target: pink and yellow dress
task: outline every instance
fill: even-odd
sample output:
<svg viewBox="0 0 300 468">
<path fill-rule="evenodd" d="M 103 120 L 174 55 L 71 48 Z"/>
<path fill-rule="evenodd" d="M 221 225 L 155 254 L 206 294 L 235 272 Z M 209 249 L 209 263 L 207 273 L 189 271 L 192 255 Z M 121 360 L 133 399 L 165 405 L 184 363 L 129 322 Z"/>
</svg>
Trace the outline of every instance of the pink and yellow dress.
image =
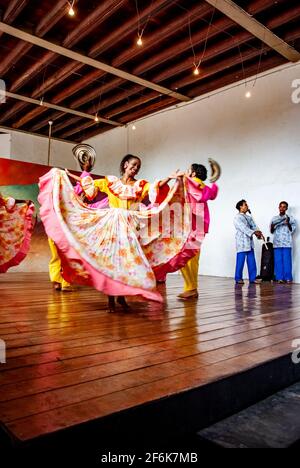
<svg viewBox="0 0 300 468">
<path fill-rule="evenodd" d="M 53 169 L 40 179 L 40 190 L 39 201 L 41 205 L 40 213 L 48 236 L 54 240 L 63 264 L 64 277 L 67 281 L 92 286 L 108 295 L 116 296 L 120 295 L 129 296 L 140 295 L 147 299 L 158 301 L 162 301 L 162 297 L 156 289 L 156 276 L 180 269 L 200 249 L 201 239 L 193 229 L 193 215 L 190 203 L 188 203 L 186 188 L 177 182 L 167 193 L 161 194 L 158 181 L 152 184 L 144 180 L 138 180 L 132 185 L 124 185 L 121 180 L 113 176 L 108 176 L 103 179 L 82 178 L 81 184 L 87 197 L 94 198 L 98 191 L 106 193 L 110 207 L 102 209 L 89 208 L 74 192 L 73 187 L 65 172 L 58 169 Z M 143 202 L 147 199 L 150 204 L 146 206 Z"/>
<path fill-rule="evenodd" d="M 15 200 L 11 197 L 4 198 L 0 194 L 0 273 L 5 273 L 8 269 L 21 263 L 26 256 L 29 250 L 31 237 L 34 225 L 34 219 L 33 215 L 34 211 L 34 204 L 16 204 Z"/>
<path fill-rule="evenodd" d="M 71 286 L 69 282 L 64 279 L 63 274 L 63 269 L 61 259 L 59 255 L 58 251 L 54 242 L 51 238 L 48 238 L 48 242 L 51 254 L 49 265 L 49 275 L 51 283 L 59 283 L 63 290 Z M 96 201 L 95 200 L 99 194 L 95 192 L 95 197 L 89 200 L 89 207 L 97 209 L 107 208 L 109 206 L 107 196 L 103 197 L 100 200 Z M 75 194 L 79 196 L 84 193 L 84 190 L 78 181 L 74 189 Z M 81 178 L 88 180 L 90 177 L 90 173 L 84 170 L 81 174 Z"/>
<path fill-rule="evenodd" d="M 205 235 L 209 232 L 210 220 L 210 215 L 207 201 L 216 199 L 218 192 L 218 187 L 215 183 L 210 187 L 204 184 L 202 180 L 196 177 L 192 178 L 186 178 L 185 182 L 188 187 L 188 200 L 191 205 L 193 213 L 197 216 L 197 219 L 203 220 L 203 226 L 201 229 Z M 188 261 L 181 271 L 184 281 L 184 292 L 197 290 L 198 284 L 198 277 L 200 254 L 200 248 L 195 256 Z"/>
</svg>

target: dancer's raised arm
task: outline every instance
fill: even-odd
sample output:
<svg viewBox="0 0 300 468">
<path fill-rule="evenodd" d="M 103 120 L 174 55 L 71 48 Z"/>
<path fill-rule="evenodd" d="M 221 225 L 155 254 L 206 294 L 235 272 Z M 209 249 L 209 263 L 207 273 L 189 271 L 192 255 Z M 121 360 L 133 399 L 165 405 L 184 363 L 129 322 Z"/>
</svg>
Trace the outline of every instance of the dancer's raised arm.
<svg viewBox="0 0 300 468">
<path fill-rule="evenodd" d="M 73 179 L 79 182 L 81 181 L 81 178 L 80 177 L 73 174 L 66 168 L 65 167 L 65 171 L 68 176 Z"/>
</svg>

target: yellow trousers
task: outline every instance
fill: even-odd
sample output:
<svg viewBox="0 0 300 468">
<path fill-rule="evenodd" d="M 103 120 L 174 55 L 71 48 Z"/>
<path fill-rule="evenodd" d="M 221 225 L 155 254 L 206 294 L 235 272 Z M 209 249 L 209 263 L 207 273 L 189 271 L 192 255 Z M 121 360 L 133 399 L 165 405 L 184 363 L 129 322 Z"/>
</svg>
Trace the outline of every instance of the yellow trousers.
<svg viewBox="0 0 300 468">
<path fill-rule="evenodd" d="M 62 288 L 70 286 L 70 284 L 66 281 L 64 279 L 61 273 L 62 272 L 61 261 L 60 257 L 59 257 L 57 249 L 53 240 L 49 238 L 48 237 L 48 241 L 51 252 L 51 257 L 49 265 L 49 274 L 51 282 L 61 283 Z"/>
<path fill-rule="evenodd" d="M 188 291 L 197 290 L 198 286 L 198 274 L 199 266 L 200 252 L 194 256 L 194 257 L 190 259 L 184 267 L 180 270 L 184 279 L 184 292 Z"/>
</svg>

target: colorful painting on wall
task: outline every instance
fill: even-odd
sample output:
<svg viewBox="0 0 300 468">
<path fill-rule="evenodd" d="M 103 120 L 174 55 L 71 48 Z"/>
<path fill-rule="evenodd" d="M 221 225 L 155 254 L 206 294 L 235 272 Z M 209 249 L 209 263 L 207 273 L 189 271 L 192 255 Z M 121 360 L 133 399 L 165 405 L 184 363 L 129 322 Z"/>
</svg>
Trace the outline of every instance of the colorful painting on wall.
<svg viewBox="0 0 300 468">
<path fill-rule="evenodd" d="M 37 222 L 33 234 L 31 242 L 31 247 L 29 253 L 23 262 L 19 265 L 9 270 L 11 272 L 43 272 L 48 271 L 48 265 L 50 257 L 50 253 L 46 234 L 42 223 L 39 217 L 39 205 L 37 199 L 39 191 L 38 183 L 40 177 L 47 173 L 52 168 L 48 166 L 6 159 L 0 156 L 0 192 L 5 196 L 10 196 L 17 199 L 32 200 L 36 208 Z"/>
</svg>

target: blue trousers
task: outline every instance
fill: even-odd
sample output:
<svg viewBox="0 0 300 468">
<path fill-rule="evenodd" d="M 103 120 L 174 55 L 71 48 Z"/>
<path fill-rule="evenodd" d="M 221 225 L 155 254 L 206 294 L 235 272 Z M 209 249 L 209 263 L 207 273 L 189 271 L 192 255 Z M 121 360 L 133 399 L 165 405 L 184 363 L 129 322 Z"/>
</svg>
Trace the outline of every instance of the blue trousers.
<svg viewBox="0 0 300 468">
<path fill-rule="evenodd" d="M 243 278 L 243 273 L 245 262 L 246 258 L 247 260 L 247 264 L 249 276 L 249 280 L 250 282 L 254 282 L 256 278 L 257 274 L 257 270 L 254 252 L 253 248 L 251 251 L 237 253 L 236 265 L 235 280 L 236 282 L 242 280 Z"/>
<path fill-rule="evenodd" d="M 275 275 L 276 281 L 293 281 L 292 270 L 292 248 L 274 248 Z"/>
</svg>

